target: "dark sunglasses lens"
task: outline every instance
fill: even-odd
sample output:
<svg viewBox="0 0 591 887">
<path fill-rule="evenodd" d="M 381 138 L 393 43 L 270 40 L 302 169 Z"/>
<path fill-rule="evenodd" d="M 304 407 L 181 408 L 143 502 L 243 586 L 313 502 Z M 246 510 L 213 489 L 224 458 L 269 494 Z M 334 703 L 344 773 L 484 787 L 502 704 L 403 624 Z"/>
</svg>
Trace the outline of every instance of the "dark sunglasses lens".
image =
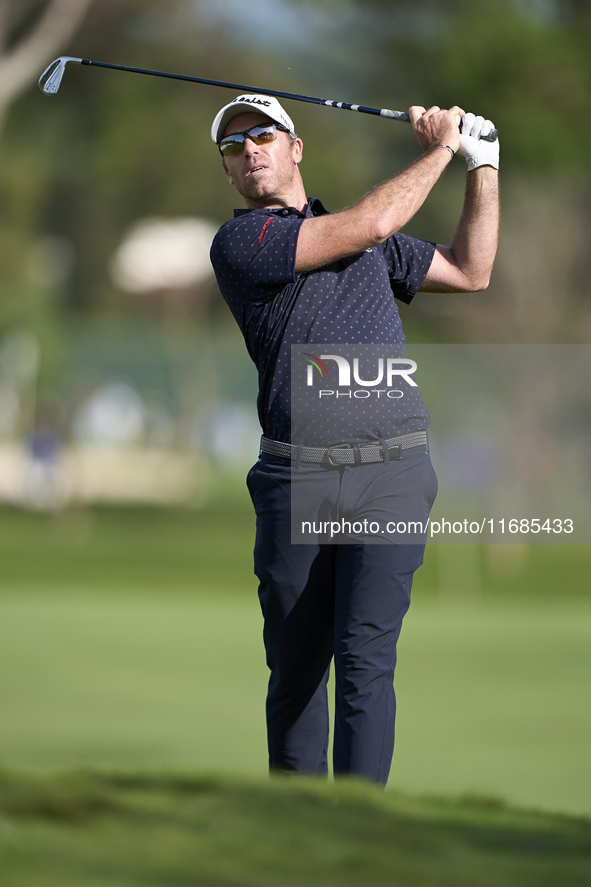
<svg viewBox="0 0 591 887">
<path fill-rule="evenodd" d="M 270 126 L 266 127 L 260 126 L 262 127 L 256 127 L 251 131 L 249 133 L 249 137 L 258 145 L 272 141 L 277 138 L 276 130 L 275 126 Z"/>
<path fill-rule="evenodd" d="M 226 156 L 240 153 L 243 149 L 246 135 L 257 145 L 259 145 L 273 141 L 277 138 L 276 126 L 271 124 L 267 126 L 256 126 L 249 130 L 243 133 L 238 133 L 227 137 L 220 142 L 219 147 L 222 154 Z"/>
<path fill-rule="evenodd" d="M 222 154 L 226 156 L 239 153 L 243 150 L 244 142 L 244 135 L 240 134 L 236 134 L 235 136 L 230 136 L 220 142 L 219 147 Z"/>
</svg>

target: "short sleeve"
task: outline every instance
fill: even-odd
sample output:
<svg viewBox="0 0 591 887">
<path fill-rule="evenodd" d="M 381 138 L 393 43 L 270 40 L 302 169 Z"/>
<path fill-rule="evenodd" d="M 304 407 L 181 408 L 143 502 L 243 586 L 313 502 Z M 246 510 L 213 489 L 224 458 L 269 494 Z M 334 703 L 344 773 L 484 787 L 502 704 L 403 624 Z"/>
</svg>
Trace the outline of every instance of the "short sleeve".
<svg viewBox="0 0 591 887">
<path fill-rule="evenodd" d="M 427 274 L 432 262 L 435 250 L 435 243 L 416 239 L 402 234 L 394 234 L 385 241 L 382 245 L 383 254 L 388 266 L 391 287 L 396 298 L 409 304 L 420 288 Z"/>
<path fill-rule="evenodd" d="M 300 226 L 304 219 L 300 217 L 285 218 L 279 215 L 263 211 L 255 211 L 241 215 L 223 225 L 215 237 L 211 248 L 210 257 L 222 295 L 241 300 L 254 301 L 266 301 L 281 289 L 296 280 L 295 263 L 297 242 Z"/>
</svg>

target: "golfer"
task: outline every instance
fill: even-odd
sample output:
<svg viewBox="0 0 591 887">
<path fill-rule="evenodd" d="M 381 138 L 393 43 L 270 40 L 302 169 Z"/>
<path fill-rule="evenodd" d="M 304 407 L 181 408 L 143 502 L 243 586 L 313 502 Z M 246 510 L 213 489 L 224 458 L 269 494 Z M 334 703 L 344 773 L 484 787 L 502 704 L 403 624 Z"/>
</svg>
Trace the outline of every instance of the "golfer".
<svg viewBox="0 0 591 887">
<path fill-rule="evenodd" d="M 270 769 L 275 772 L 327 775 L 329 725 L 326 688 L 330 665 L 334 659 L 336 689 L 333 758 L 334 774 L 354 774 L 385 786 L 394 748 L 395 699 L 393 685 L 397 639 L 409 604 L 413 574 L 423 561 L 425 537 L 371 540 L 353 530 L 337 541 L 319 536 L 301 544 L 292 542 L 292 479 L 315 491 L 330 517 L 396 512 L 426 521 L 438 487 L 426 447 L 429 417 L 418 393 L 397 402 L 383 397 L 348 420 L 337 432 L 318 415 L 296 432 L 291 413 L 291 345 L 302 346 L 307 354 L 322 355 L 326 344 L 404 347 L 404 338 L 395 298 L 409 304 L 417 292 L 471 292 L 487 288 L 497 247 L 499 143 L 478 139 L 492 130 L 492 123 L 458 108 L 412 107 L 409 113 L 422 153 L 415 162 L 344 211 L 329 213 L 318 199 L 307 197 L 300 171 L 303 145 L 289 116 L 276 99 L 263 95 L 241 95 L 218 112 L 211 129 L 227 177 L 247 205 L 218 231 L 210 255 L 221 292 L 240 327 L 259 375 L 258 411 L 263 433 L 260 456 L 246 479 L 257 516 L 255 565 L 264 620 L 264 640 L 270 674 L 266 709 Z M 442 246 L 399 233 L 419 209 L 457 152 L 466 159 L 468 168 L 464 207 L 452 245 Z"/>
</svg>

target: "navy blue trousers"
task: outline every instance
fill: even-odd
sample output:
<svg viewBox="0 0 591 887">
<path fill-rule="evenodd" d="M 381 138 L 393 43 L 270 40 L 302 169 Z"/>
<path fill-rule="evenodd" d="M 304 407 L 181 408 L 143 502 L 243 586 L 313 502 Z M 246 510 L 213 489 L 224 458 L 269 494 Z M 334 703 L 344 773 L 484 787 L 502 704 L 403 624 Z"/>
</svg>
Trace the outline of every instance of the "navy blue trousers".
<svg viewBox="0 0 591 887">
<path fill-rule="evenodd" d="M 413 573 L 423 563 L 424 537 L 413 544 L 384 540 L 384 544 L 315 541 L 310 544 L 292 544 L 291 462 L 263 454 L 249 473 L 247 482 L 256 512 L 255 572 L 259 579 L 259 596 L 264 619 L 264 640 L 270 675 L 266 707 L 270 769 L 276 771 L 326 775 L 329 732 L 327 686 L 330 664 L 334 657 L 336 687 L 333 762 L 334 774 L 355 774 L 380 784 L 387 783 L 393 753 L 396 704 L 393 683 L 398 636 L 409 605 Z M 438 487 L 425 447 L 404 451 L 402 461 L 342 468 L 315 465 L 301 466 L 297 476 L 314 482 L 325 514 L 342 517 L 409 513 L 427 518 Z"/>
</svg>

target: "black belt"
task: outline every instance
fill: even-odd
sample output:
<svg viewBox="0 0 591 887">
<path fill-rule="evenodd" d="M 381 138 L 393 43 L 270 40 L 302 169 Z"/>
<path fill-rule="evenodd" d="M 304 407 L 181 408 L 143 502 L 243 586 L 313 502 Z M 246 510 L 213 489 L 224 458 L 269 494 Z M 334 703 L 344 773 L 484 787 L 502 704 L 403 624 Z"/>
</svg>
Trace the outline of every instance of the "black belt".
<svg viewBox="0 0 591 887">
<path fill-rule="evenodd" d="M 341 465 L 357 465 L 382 462 L 402 459 L 402 450 L 420 446 L 428 446 L 427 431 L 419 431 L 383 441 L 387 450 L 387 458 L 382 442 L 354 444 L 336 444 L 326 448 L 319 447 L 301 446 L 268 439 L 263 436 L 261 439 L 260 452 L 285 458 L 292 460 L 310 463 L 327 464 L 337 467 Z"/>
</svg>

